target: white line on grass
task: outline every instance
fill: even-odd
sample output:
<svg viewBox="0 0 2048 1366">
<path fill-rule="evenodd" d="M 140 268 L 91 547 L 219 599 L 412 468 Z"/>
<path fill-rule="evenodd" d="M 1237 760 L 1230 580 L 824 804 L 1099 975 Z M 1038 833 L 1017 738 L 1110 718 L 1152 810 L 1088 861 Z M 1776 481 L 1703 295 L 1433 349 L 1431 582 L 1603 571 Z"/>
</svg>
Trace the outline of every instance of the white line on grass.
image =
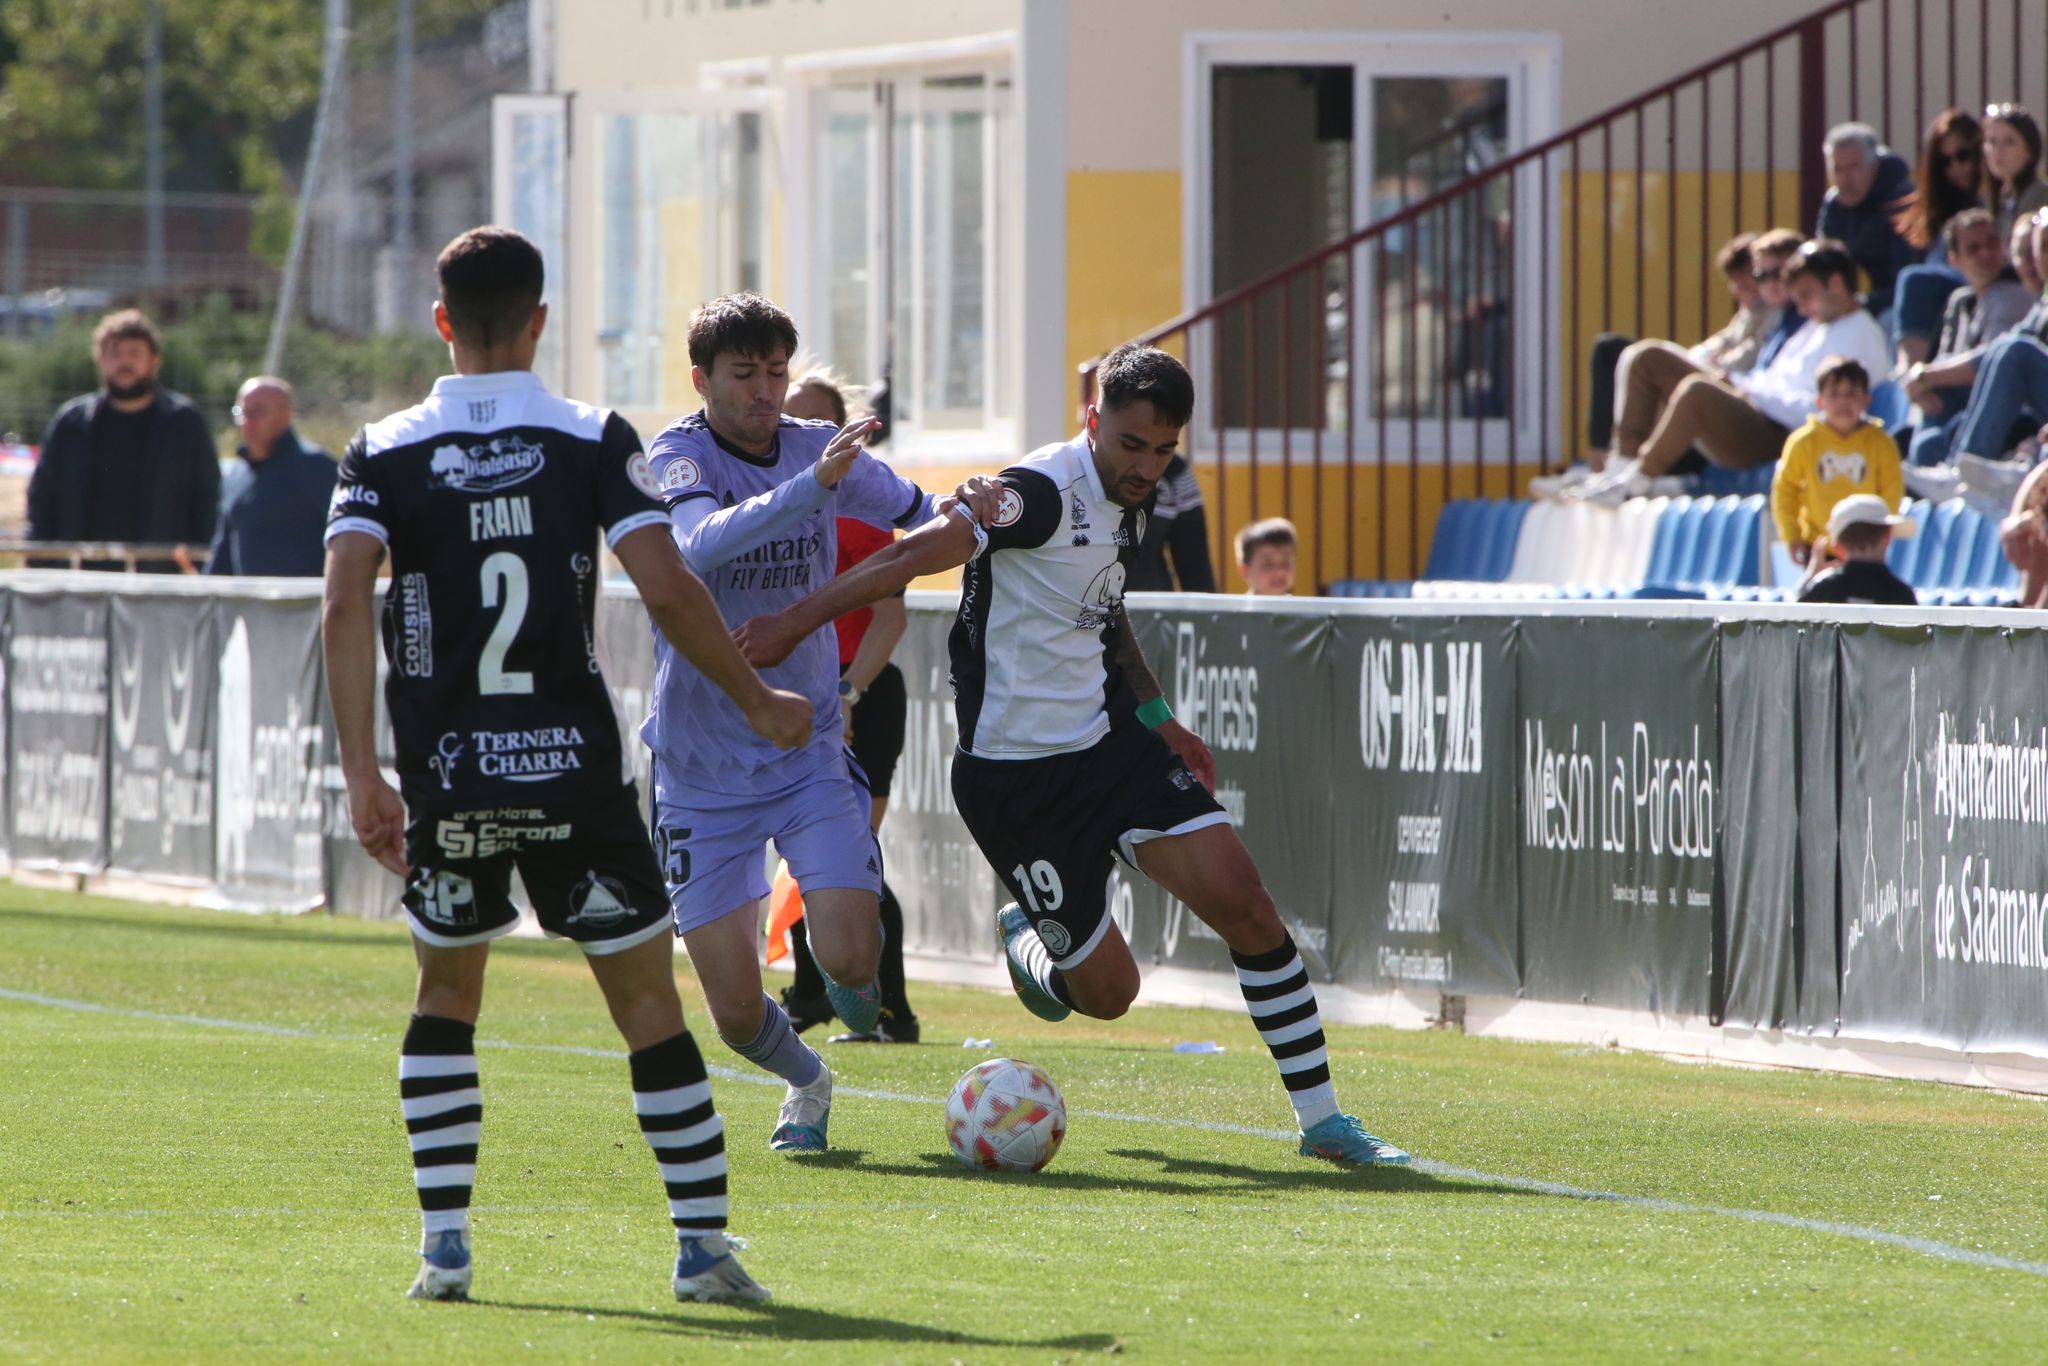
<svg viewBox="0 0 2048 1366">
<path fill-rule="evenodd" d="M 1495 1184 L 1555 1197 L 1638 1208 L 1668 1214 L 1705 1214 L 1838 1236 L 1893 1247 L 1944 1260 L 2048 1278 L 2048 1263 L 2027 1260 L 1884 1230 L 1769 1211 L 1707 1205 L 1579 1187 L 1543 1179 L 1493 1173 L 1417 1157 L 1411 1168 L 1433 1176 Z M 335 1035 L 261 1023 L 129 1009 L 0 988 L 0 1000 L 88 1013 L 330 1042 L 374 1042 L 359 1036 Z M 1293 1141 L 1295 1131 L 1199 1120 L 1152 1117 L 1113 1112 L 1076 1110 L 1085 1118 Z M 477 1046 L 497 1050 L 564 1054 L 622 1061 L 628 1054 L 614 1049 L 483 1040 Z M 935 1103 L 930 1096 L 837 1085 L 837 1095 L 927 1105 Z M 706 1069 L 714 1076 L 741 1083 L 781 1087 L 779 1079 L 714 1065 Z"/>
</svg>

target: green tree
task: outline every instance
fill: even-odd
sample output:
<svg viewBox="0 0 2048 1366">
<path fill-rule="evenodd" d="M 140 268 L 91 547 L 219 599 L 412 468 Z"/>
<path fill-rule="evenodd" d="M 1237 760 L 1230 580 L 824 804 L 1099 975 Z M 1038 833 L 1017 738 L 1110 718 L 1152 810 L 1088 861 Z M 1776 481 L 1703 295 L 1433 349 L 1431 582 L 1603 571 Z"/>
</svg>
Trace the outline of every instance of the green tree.
<svg viewBox="0 0 2048 1366">
<path fill-rule="evenodd" d="M 280 194 L 303 158 L 321 73 L 324 7 L 319 0 L 163 0 L 166 185 L 172 190 Z M 9 183 L 89 189 L 140 189 L 144 157 L 143 97 L 146 0 L 0 0 L 0 177 Z M 391 61 L 395 0 L 355 0 L 350 65 L 354 70 Z M 426 44 L 496 7 L 492 0 L 416 0 L 416 41 Z"/>
</svg>

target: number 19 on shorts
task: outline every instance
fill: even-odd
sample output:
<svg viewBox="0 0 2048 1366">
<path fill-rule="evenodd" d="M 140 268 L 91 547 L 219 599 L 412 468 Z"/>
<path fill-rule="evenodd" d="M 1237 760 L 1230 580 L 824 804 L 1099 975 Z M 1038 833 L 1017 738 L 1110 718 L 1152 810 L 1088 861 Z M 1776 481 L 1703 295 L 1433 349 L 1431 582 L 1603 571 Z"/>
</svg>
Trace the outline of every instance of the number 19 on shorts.
<svg viewBox="0 0 2048 1366">
<path fill-rule="evenodd" d="M 1033 915 L 1042 916 L 1058 910 L 1064 903 L 1063 887 L 1057 871 L 1047 860 L 1036 860 L 1028 866 L 1020 864 L 1012 872 L 1013 879 Z"/>
</svg>

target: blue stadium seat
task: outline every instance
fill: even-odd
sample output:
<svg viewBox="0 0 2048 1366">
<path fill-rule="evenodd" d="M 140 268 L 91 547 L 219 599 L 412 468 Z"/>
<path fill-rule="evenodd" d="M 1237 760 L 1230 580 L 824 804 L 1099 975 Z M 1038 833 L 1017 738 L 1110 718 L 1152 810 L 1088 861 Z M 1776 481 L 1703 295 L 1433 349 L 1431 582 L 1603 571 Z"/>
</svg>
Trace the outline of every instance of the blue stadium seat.
<svg viewBox="0 0 2048 1366">
<path fill-rule="evenodd" d="M 1906 513 L 1918 529 L 1915 537 L 1894 540 L 1886 559 L 1895 574 L 1915 588 L 1924 602 L 1953 601 L 1952 594 L 1985 593 L 1997 600 L 2012 600 L 2020 580 L 2017 572 L 2004 557 L 1996 525 L 1959 500 L 1932 506 L 1919 500 L 1909 504 Z"/>
<path fill-rule="evenodd" d="M 1699 494 L 1712 497 L 1768 495 L 1778 462 L 1774 459 L 1745 471 L 1734 471 L 1711 465 L 1696 478 Z"/>
<path fill-rule="evenodd" d="M 1910 423 L 1910 402 L 1903 387 L 1890 379 L 1876 385 L 1871 394 L 1868 412 L 1869 417 L 1880 422 L 1895 436 Z"/>
<path fill-rule="evenodd" d="M 1529 505 L 1526 500 L 1496 500 L 1460 499 L 1447 504 L 1438 518 L 1423 579 L 1500 583 L 1507 576 L 1520 526 Z"/>
</svg>

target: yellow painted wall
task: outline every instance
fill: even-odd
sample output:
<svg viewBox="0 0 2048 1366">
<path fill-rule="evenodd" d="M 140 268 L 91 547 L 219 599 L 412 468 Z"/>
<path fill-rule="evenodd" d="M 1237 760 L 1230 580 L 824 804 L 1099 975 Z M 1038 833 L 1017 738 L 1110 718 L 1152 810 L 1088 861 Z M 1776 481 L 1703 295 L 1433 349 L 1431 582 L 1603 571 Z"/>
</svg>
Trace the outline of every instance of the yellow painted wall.
<svg viewBox="0 0 2048 1366">
<path fill-rule="evenodd" d="M 1610 183 L 1598 174 L 1581 174 L 1573 195 L 1569 176 L 1562 191 L 1554 243 L 1576 243 L 1579 268 L 1576 296 L 1571 289 L 1571 255 L 1562 253 L 1557 330 L 1564 351 L 1556 361 L 1562 408 L 1561 451 L 1579 455 L 1586 426 L 1586 358 L 1593 340 L 1604 330 L 1693 344 L 1724 324 L 1733 307 L 1717 277 L 1709 283 L 1706 318 L 1701 316 L 1697 273 L 1724 241 L 1741 231 L 1759 232 L 1774 226 L 1797 227 L 1799 182 L 1796 171 L 1741 173 L 1722 171 L 1703 176 L 1695 170 L 1671 176 L 1655 173 L 1643 176 L 1643 213 L 1637 222 L 1634 175 L 1616 172 Z M 1676 259 L 1679 296 L 1672 305 L 1669 266 Z M 1637 270 L 1641 262 L 1641 329 L 1637 325 Z M 1702 235 L 1702 192 L 1707 196 L 1706 232 Z M 1603 222 L 1612 229 L 1605 246 L 1602 239 Z"/>
<path fill-rule="evenodd" d="M 1070 171 L 1067 178 L 1067 374 L 1075 377 L 1080 364 L 1178 314 L 1182 310 L 1181 177 L 1177 171 Z"/>
</svg>

